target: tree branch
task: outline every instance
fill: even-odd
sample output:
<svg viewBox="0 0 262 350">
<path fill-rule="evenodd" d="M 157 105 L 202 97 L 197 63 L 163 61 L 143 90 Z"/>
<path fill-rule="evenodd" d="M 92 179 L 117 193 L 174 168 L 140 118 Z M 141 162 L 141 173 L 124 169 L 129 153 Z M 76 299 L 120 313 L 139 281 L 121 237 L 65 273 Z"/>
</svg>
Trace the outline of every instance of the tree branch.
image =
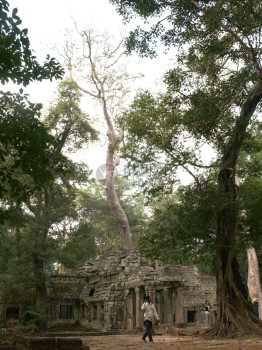
<svg viewBox="0 0 262 350">
<path fill-rule="evenodd" d="M 227 148 L 225 151 L 223 159 L 223 168 L 234 168 L 237 161 L 239 152 L 244 139 L 245 134 L 250 120 L 258 104 L 262 98 L 262 79 L 259 79 L 250 92 L 245 102 L 242 107 L 240 115 L 237 121 L 231 138 L 228 143 Z"/>
<path fill-rule="evenodd" d="M 251 44 L 250 47 L 240 38 L 240 36 L 231 29 L 225 25 L 221 22 L 220 25 L 223 30 L 228 33 L 232 35 L 239 43 L 243 49 L 250 58 L 253 63 L 256 70 L 260 78 L 262 75 L 262 71 L 257 60 L 256 61 L 256 56 L 253 48 Z M 191 1 L 197 9 L 203 11 L 203 9 L 198 3 L 196 0 L 191 0 Z M 251 42 L 248 39 L 249 43 Z"/>
</svg>

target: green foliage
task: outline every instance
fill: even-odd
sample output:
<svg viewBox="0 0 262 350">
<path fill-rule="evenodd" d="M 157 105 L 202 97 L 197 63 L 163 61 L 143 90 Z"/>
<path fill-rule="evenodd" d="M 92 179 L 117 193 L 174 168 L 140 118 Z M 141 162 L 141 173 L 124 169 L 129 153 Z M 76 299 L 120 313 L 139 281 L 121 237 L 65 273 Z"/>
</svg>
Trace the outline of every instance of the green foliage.
<svg viewBox="0 0 262 350">
<path fill-rule="evenodd" d="M 252 242 L 252 246 L 259 247 L 262 245 L 261 237 L 262 231 L 262 220 L 260 210 L 262 203 L 262 182 L 261 178 L 256 177 L 252 177 L 245 181 L 241 188 L 241 193 L 243 209 L 245 210 L 245 215 L 242 219 L 244 228 L 245 226 L 249 233 L 246 239 L 248 243 Z"/>
<path fill-rule="evenodd" d="M 96 240 L 96 230 L 92 227 L 92 223 L 89 224 L 85 222 L 80 221 L 80 222 L 70 233 L 70 234 L 64 241 L 61 245 L 61 249 L 58 255 L 59 261 L 67 268 L 74 268 L 80 265 L 97 254 L 98 250 Z"/>
<path fill-rule="evenodd" d="M 82 164 L 80 165 L 65 158 L 62 154 L 70 149 L 76 151 L 81 145 L 86 144 L 96 137 L 97 133 L 90 125 L 89 121 L 85 113 L 82 112 L 79 106 L 81 96 L 77 87 L 69 78 L 59 84 L 58 97 L 49 110 L 45 123 L 49 128 L 55 139 L 50 158 L 50 162 L 52 165 L 52 173 L 55 180 L 50 187 L 42 191 L 40 191 L 30 198 L 30 202 L 26 203 L 29 210 L 35 215 L 31 218 L 28 218 L 28 224 L 27 230 L 30 237 L 34 237 L 33 242 L 33 246 L 30 246 L 29 252 L 32 256 L 32 261 L 42 261 L 42 271 L 35 271 L 35 276 L 45 272 L 43 268 L 51 263 L 57 262 L 60 246 L 64 241 L 59 240 L 59 232 L 62 230 L 60 225 L 66 225 L 78 220 L 78 215 L 75 208 L 75 200 L 77 191 L 76 187 L 87 182 L 89 174 L 89 170 Z M 73 241 L 74 228 L 70 230 L 65 230 L 64 234 L 71 234 L 69 240 Z"/>
<path fill-rule="evenodd" d="M 238 168 L 238 174 L 241 182 L 240 193 L 241 218 L 242 229 L 244 233 L 246 244 L 254 246 L 259 249 L 262 244 L 261 237 L 261 233 L 262 224 L 260 212 L 262 195 L 262 183 L 261 179 L 262 171 L 262 143 L 261 122 L 257 122 L 250 128 L 241 153 Z"/>
<path fill-rule="evenodd" d="M 56 153 L 60 152 L 61 147 L 65 147 L 64 151 L 73 152 L 77 149 L 79 149 L 88 143 L 88 142 L 96 140 L 98 133 L 90 124 L 89 116 L 81 110 L 80 105 L 82 95 L 79 90 L 75 82 L 68 78 L 59 83 L 57 98 L 49 109 L 49 113 L 45 120 L 46 125 L 51 129 L 55 137 L 57 146 L 56 147 Z"/>
<path fill-rule="evenodd" d="M 233 1 L 160 1 L 156 0 L 144 1 L 110 0 L 127 22 L 137 15 L 144 20 L 144 24 L 132 31 L 126 41 L 128 52 L 135 50 L 143 56 L 154 57 L 157 53 L 157 45 L 160 41 L 167 49 L 175 49 L 175 57 L 174 66 L 164 75 L 165 91 L 157 94 L 140 90 L 130 107 L 120 118 L 120 122 L 126 133 L 125 143 L 123 151 L 135 176 L 144 176 L 144 191 L 161 204 L 153 206 L 153 217 L 146 231 L 138 238 L 141 249 L 155 258 L 159 257 L 165 261 L 188 263 L 196 262 L 203 269 L 203 258 L 207 259 L 209 268 L 213 266 L 215 249 L 224 249 L 216 246 L 217 218 L 224 208 L 245 211 L 246 215 L 239 215 L 235 233 L 233 227 L 230 233 L 233 242 L 230 248 L 242 256 L 246 245 L 252 243 L 258 247 L 261 243 L 261 221 L 259 215 L 261 192 L 261 138 L 255 137 L 252 125 L 261 112 L 261 61 L 262 57 L 261 34 L 262 17 L 261 2 L 255 0 Z M 192 185 L 188 186 L 172 195 L 176 188 L 182 170 L 192 176 Z M 218 175 L 224 167 L 231 177 L 232 188 L 216 185 Z M 222 222 L 223 229 L 237 218 L 228 215 L 228 222 Z M 241 181 L 240 192 L 234 181 L 236 173 Z M 258 132 L 262 127 L 256 126 Z"/>
<path fill-rule="evenodd" d="M 27 95 L 23 95 L 23 91 L 21 88 L 19 93 L 15 94 L 0 92 L 0 130 L 0 197 L 2 201 L 9 200 L 20 202 L 28 199 L 28 196 L 41 187 L 49 186 L 53 179 L 53 175 L 50 170 L 51 166 L 50 161 L 50 149 L 54 140 L 45 127 L 39 120 L 41 105 L 30 103 Z M 45 62 L 41 66 L 37 61 L 30 48 L 30 42 L 27 35 L 27 29 L 20 29 L 21 20 L 17 15 L 17 9 L 14 9 L 10 15 L 8 1 L 4 0 L 0 4 L 0 79 L 2 84 L 11 81 L 17 84 L 22 84 L 26 87 L 31 81 L 47 79 L 61 78 L 64 72 L 62 68 L 54 59 L 48 56 Z M 9 218 L 9 206 L 5 203 L 1 205 L 0 214 L 0 223 Z"/>
<path fill-rule="evenodd" d="M 41 105 L 33 104 L 29 102 L 27 96 L 22 95 L 22 89 L 20 94 L 2 93 L 0 97 L 1 116 L 0 121 L 0 128 L 3 132 L 0 132 L 0 157 L 1 161 L 0 168 L 0 198 L 8 192 L 9 196 L 20 201 L 25 199 L 28 194 L 37 188 L 40 188 L 44 183 L 48 184 L 54 179 L 50 171 L 50 149 L 54 140 L 48 133 L 46 128 L 38 119 L 40 113 Z M 27 181 L 29 179 L 33 179 L 33 184 Z"/>
<path fill-rule="evenodd" d="M 179 188 L 175 194 L 171 195 L 160 196 L 154 201 L 152 206 L 153 212 L 152 216 L 146 229 L 139 237 L 138 243 L 141 250 L 144 254 L 167 263 L 181 264 L 185 265 L 196 264 L 203 273 L 214 273 L 215 269 L 215 253 L 216 213 L 219 202 L 217 195 L 217 189 L 214 180 L 202 182 L 201 187 L 195 186 L 184 186 Z"/>
<path fill-rule="evenodd" d="M 12 246 L 12 238 L 10 237 L 10 233 L 8 232 L 8 228 L 2 225 L 0 227 L 0 274 L 4 273 L 8 270 L 9 262 L 11 256 Z"/>
<path fill-rule="evenodd" d="M 150 24 L 149 29 L 144 29 L 138 27 L 130 33 L 127 43 L 128 51 L 135 50 L 146 56 L 152 56 L 156 55 L 156 51 L 155 47 L 159 40 L 165 47 L 169 48 L 174 46 L 181 48 L 184 43 L 191 43 L 199 53 L 201 61 L 203 52 L 210 54 L 213 58 L 224 57 L 221 52 L 227 53 L 237 60 L 240 54 L 248 65 L 252 65 L 249 59 L 249 55 L 246 50 L 241 52 L 238 49 L 238 44 L 242 44 L 234 33 L 235 32 L 246 37 L 257 35 L 257 28 L 260 28 L 262 19 L 261 12 L 260 1 L 256 0 L 248 0 L 240 1 L 236 0 L 226 1 L 198 0 L 189 1 L 179 0 L 164 1 L 158 0 L 133 1 L 119 0 L 110 0 L 111 3 L 116 5 L 117 10 L 123 17 L 125 21 L 129 21 L 133 18 L 137 16 Z M 256 50 L 259 50 L 259 40 L 255 43 L 256 37 L 253 42 Z M 225 44 L 221 45 L 224 41 L 229 52 L 225 50 Z M 213 60 L 214 66 L 216 66 L 216 60 Z M 224 38 L 228 38 L 227 42 Z"/>
<path fill-rule="evenodd" d="M 50 109 L 48 117 L 44 120 L 44 124 L 40 124 L 49 142 L 47 147 L 41 147 L 42 154 L 36 157 L 42 142 L 41 134 L 32 136 L 28 135 L 32 129 L 32 125 L 27 129 L 27 117 L 29 113 L 25 111 L 25 119 L 24 124 L 20 125 L 22 117 L 18 106 L 17 116 L 10 107 L 10 113 L 14 121 L 10 128 L 10 134 L 6 142 L 4 150 L 11 153 L 7 159 L 9 166 L 22 154 L 28 162 L 23 168 L 23 163 L 19 164 L 21 168 L 19 180 L 31 190 L 22 197 L 15 196 L 8 186 L 5 187 L 5 206 L 9 209 L 5 227 L 3 227 L 3 240 L 7 249 L 7 253 L 1 260 L 3 278 L 6 288 L 6 292 L 17 297 L 23 297 L 24 291 L 35 286 L 37 290 L 42 290 L 45 296 L 45 273 L 52 271 L 52 266 L 59 258 L 61 245 L 65 243 L 58 234 L 63 224 L 77 223 L 78 215 L 75 204 L 77 186 L 86 184 L 90 171 L 85 165 L 75 163 L 64 156 L 63 152 L 69 150 L 77 150 L 80 145 L 86 144 L 96 137 L 96 131 L 91 127 L 86 114 L 82 112 L 79 106 L 80 100 L 80 94 L 75 84 L 70 80 L 65 80 L 60 84 L 58 98 Z M 32 166 L 41 166 L 46 161 L 45 168 L 50 177 L 49 183 L 45 181 L 45 173 L 37 173 Z M 69 266 L 80 257 L 76 254 L 76 258 L 69 259 Z M 24 133 L 21 140 L 17 135 L 20 131 Z M 75 238 L 68 236 L 67 241 L 73 242 Z M 38 127 L 32 113 L 32 124 L 36 123 L 37 131 Z M 26 166 L 32 171 L 32 176 L 29 176 Z M 12 238 L 9 233 L 10 226 L 13 233 Z M 77 238 L 85 238 L 83 233 Z M 82 250 L 84 260 L 86 251 Z M 69 229 L 66 234 L 73 233 Z M 40 296 L 36 293 L 38 300 Z M 18 166 L 16 163 L 15 172 Z"/>
<path fill-rule="evenodd" d="M 93 181 L 85 190 L 78 192 L 77 209 L 79 216 L 79 226 L 89 227 L 91 231 L 91 235 L 95 240 L 97 252 L 101 253 L 109 248 L 113 246 L 119 246 L 121 237 L 115 233 L 118 232 L 118 226 L 107 202 L 103 181 Z M 115 187 L 118 197 L 125 212 L 128 217 L 133 241 L 135 242 L 138 234 L 143 228 L 147 219 L 142 198 L 129 193 L 129 189 L 131 184 L 128 180 L 123 177 L 119 176 L 114 178 L 115 183 Z"/>
<path fill-rule="evenodd" d="M 45 317 L 40 310 L 39 310 L 34 306 L 29 306 L 23 316 L 23 318 L 25 326 L 31 330 L 34 330 L 43 329 L 46 324 L 46 319 Z"/>
<path fill-rule="evenodd" d="M 240 178 L 244 180 L 254 176 L 261 177 L 262 175 L 262 156 L 261 158 L 262 152 L 262 123 L 259 121 L 254 123 L 248 131 L 246 139 L 243 145 L 243 148 L 240 157 L 238 169 L 238 174 Z"/>
<path fill-rule="evenodd" d="M 10 80 L 18 84 L 28 85 L 32 81 L 36 80 L 40 81 L 46 79 L 61 78 L 64 72 L 63 68 L 59 64 L 56 60 L 48 55 L 43 65 L 40 65 L 37 61 L 30 48 L 30 42 L 28 36 L 28 29 L 19 29 L 22 22 L 18 15 L 17 16 L 18 11 L 15 7 L 9 15 L 9 5 L 6 0 L 2 0 L 0 4 L 0 19 L 1 17 L 0 26 L 0 79 L 2 84 L 4 84 Z"/>
<path fill-rule="evenodd" d="M 111 0 L 127 21 L 134 16 L 139 16 L 148 21 L 147 30 L 138 28 L 130 34 L 127 44 L 130 50 L 136 50 L 148 56 L 159 39 L 167 48 L 175 48 L 176 60 L 173 67 L 163 76 L 167 91 L 154 95 L 148 91 L 139 92 L 129 110 L 124 113 L 120 121 L 126 133 L 124 152 L 137 176 L 143 173 L 147 175 L 146 190 L 153 194 L 169 186 L 171 190 L 178 180 L 177 174 L 182 170 L 190 173 L 196 182 L 199 176 L 209 176 L 209 169 L 218 169 L 226 157 L 230 157 L 230 167 L 234 168 L 237 161 L 233 153 L 239 154 L 239 149 L 243 143 L 251 116 L 256 117 L 261 110 L 261 94 L 257 88 L 257 97 L 253 97 L 253 91 L 260 82 L 261 43 L 260 39 L 262 19 L 260 2 L 252 0 L 240 1 L 172 1 L 164 2 L 155 0 L 149 1 L 129 1 Z M 206 161 L 203 148 L 208 146 L 213 155 L 213 159 Z M 243 13 L 250 14 L 243 19 Z"/>
<path fill-rule="evenodd" d="M 161 1 L 149 0 L 141 0 L 137 1 L 133 0 L 124 1 L 124 2 L 120 0 L 114 0 L 109 2 L 115 3 L 118 7 L 118 10 L 121 15 L 127 20 L 131 18 L 136 12 L 139 16 L 144 17 L 155 16 L 161 13 Z"/>
<path fill-rule="evenodd" d="M 1 223 L 5 223 L 1 228 L 1 245 L 0 272 L 4 286 L 2 290 L 9 298 L 26 299 L 30 294 L 32 301 L 36 299 L 36 303 L 45 307 L 45 297 L 46 293 L 45 274 L 52 264 L 57 261 L 61 242 L 53 235 L 55 225 L 57 228 L 66 217 L 70 220 L 77 220 L 77 214 L 74 208 L 74 202 L 76 189 L 75 184 L 81 185 L 87 181 L 89 171 L 82 165 L 75 164 L 64 156 L 62 152 L 74 150 L 96 138 L 97 133 L 90 125 L 88 118 L 79 108 L 80 94 L 75 84 L 69 79 L 61 83 L 58 99 L 54 105 L 50 108 L 49 115 L 44 124 L 39 121 L 42 105 L 30 103 L 27 95 L 23 95 L 22 89 L 16 94 L 1 92 L 0 99 L 1 114 L 0 123 L 0 182 L 1 209 L 0 214 Z M 21 19 L 17 16 L 17 9 L 14 9 L 11 15 L 8 14 L 9 8 L 8 2 L 2 0 L 0 6 L 0 77 L 2 84 L 11 81 L 26 86 L 34 80 L 61 78 L 64 72 L 60 65 L 52 58 L 48 56 L 42 66 L 37 61 L 30 48 L 26 29 L 20 30 Z M 30 309 L 27 313 L 29 323 L 39 327 L 45 324 L 45 320 L 37 310 Z"/>
<path fill-rule="evenodd" d="M 200 121 L 196 121 L 197 116 L 191 111 L 192 118 L 194 114 L 195 121 L 190 121 L 189 112 L 185 111 L 179 109 L 181 102 L 176 96 L 169 94 L 159 94 L 159 96 L 154 96 L 147 91 L 142 91 L 136 97 L 129 110 L 125 112 L 119 120 L 119 122 L 126 131 L 125 143 L 122 150 L 126 158 L 130 159 L 130 166 L 137 176 L 141 178 L 144 174 L 145 182 L 141 184 L 145 187 L 145 191 L 152 195 L 162 191 L 168 188 L 172 190 L 173 186 L 178 183 L 181 170 L 187 171 L 196 178 L 203 175 L 204 170 L 208 176 L 211 170 L 217 168 L 217 162 L 211 161 L 209 165 L 203 162 L 202 149 L 206 142 L 201 135 L 196 135 L 195 130 L 197 130 Z M 206 138 L 210 138 L 210 132 L 206 133 Z"/>
</svg>

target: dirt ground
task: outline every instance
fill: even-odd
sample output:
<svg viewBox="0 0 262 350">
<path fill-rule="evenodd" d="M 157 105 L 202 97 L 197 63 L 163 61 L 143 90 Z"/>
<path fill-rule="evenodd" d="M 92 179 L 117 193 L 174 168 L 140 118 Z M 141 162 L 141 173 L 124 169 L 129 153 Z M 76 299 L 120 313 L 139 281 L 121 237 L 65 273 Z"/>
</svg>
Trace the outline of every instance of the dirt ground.
<svg viewBox="0 0 262 350">
<path fill-rule="evenodd" d="M 146 342 L 142 342 L 140 335 L 134 335 L 98 336 L 91 336 L 82 338 L 85 345 L 89 346 L 89 350 L 147 350 L 151 349 L 158 350 L 262 350 L 262 338 L 247 338 L 216 340 L 205 340 L 198 337 L 187 336 L 179 337 L 168 335 L 154 336 L 154 343 Z"/>
</svg>

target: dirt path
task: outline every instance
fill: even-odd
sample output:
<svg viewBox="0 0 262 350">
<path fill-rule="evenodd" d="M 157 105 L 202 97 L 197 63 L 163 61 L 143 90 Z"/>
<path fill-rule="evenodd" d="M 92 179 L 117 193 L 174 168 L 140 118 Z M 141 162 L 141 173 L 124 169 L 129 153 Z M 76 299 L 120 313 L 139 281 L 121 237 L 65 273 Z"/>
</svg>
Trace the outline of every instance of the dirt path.
<svg viewBox="0 0 262 350">
<path fill-rule="evenodd" d="M 154 343 L 142 342 L 140 335 L 118 335 L 116 336 L 95 336 L 83 337 L 84 344 L 89 346 L 90 350 L 147 350 L 151 349 L 158 350 L 262 350 L 262 338 L 239 339 L 211 340 L 205 340 L 195 337 L 177 337 L 168 335 L 154 336 Z"/>
</svg>

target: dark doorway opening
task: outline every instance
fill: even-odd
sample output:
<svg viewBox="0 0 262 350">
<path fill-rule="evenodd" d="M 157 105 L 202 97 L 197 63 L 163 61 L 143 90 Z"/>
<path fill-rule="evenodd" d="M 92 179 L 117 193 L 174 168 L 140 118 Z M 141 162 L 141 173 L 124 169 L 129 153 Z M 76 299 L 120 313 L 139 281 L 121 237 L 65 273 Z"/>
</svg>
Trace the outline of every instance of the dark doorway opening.
<svg viewBox="0 0 262 350">
<path fill-rule="evenodd" d="M 19 317 L 19 307 L 7 307 L 6 310 L 6 318 L 7 322 L 8 320 L 17 319 L 18 321 Z"/>
<path fill-rule="evenodd" d="M 190 323 L 194 323 L 195 321 L 195 311 L 187 311 L 187 322 Z"/>
<path fill-rule="evenodd" d="M 59 318 L 62 319 L 72 319 L 73 317 L 73 305 L 60 305 L 60 313 Z"/>
</svg>

